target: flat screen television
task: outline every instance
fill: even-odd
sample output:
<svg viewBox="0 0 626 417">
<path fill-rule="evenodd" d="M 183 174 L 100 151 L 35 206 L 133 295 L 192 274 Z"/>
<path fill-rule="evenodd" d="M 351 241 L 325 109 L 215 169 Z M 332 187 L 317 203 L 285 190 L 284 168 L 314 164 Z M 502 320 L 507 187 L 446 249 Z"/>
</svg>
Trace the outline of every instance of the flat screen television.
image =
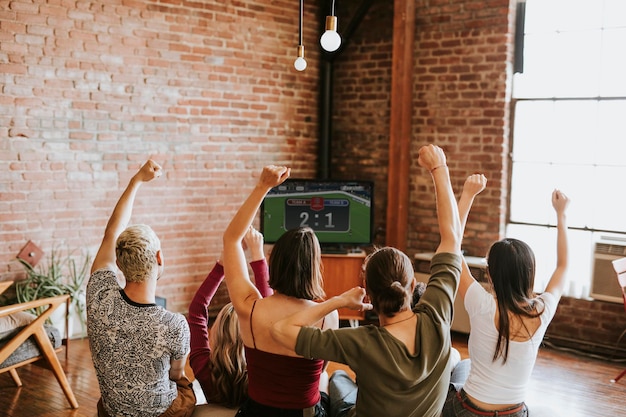
<svg viewBox="0 0 626 417">
<path fill-rule="evenodd" d="M 266 195 L 261 208 L 261 231 L 266 243 L 275 243 L 285 231 L 299 227 L 308 226 L 314 230 L 323 249 L 341 252 L 345 249 L 371 244 L 373 233 L 373 183 L 369 181 L 291 179 L 274 188 Z"/>
</svg>

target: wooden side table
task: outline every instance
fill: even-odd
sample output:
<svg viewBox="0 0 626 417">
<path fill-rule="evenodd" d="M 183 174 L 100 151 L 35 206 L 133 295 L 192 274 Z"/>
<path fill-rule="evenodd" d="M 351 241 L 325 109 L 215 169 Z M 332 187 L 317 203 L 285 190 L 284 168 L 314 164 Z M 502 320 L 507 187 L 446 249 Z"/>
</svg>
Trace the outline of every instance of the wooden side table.
<svg viewBox="0 0 626 417">
<path fill-rule="evenodd" d="M 340 294 L 356 286 L 363 286 L 362 273 L 362 266 L 366 256 L 364 252 L 359 253 L 339 254 L 323 254 L 322 256 L 324 283 L 324 288 L 327 298 Z M 358 321 L 365 319 L 365 312 L 342 308 L 338 310 L 339 320 L 348 320 L 353 327 L 358 325 Z"/>
</svg>

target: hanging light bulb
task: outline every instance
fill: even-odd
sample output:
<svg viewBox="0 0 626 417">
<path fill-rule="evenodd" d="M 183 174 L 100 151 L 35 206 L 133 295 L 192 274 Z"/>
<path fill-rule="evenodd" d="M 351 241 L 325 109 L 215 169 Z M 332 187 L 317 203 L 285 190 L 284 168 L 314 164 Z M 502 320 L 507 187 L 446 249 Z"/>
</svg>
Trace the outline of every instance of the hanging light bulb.
<svg viewBox="0 0 626 417">
<path fill-rule="evenodd" d="M 304 47 L 302 43 L 302 31 L 303 9 L 303 4 L 304 0 L 300 0 L 300 4 L 299 27 L 299 44 L 297 50 L 297 57 L 294 62 L 294 66 L 297 71 L 301 71 L 305 70 L 307 66 L 307 62 L 304 58 Z"/>
<path fill-rule="evenodd" d="M 337 31 L 337 17 L 334 15 L 335 1 L 333 0 L 331 4 L 331 15 L 326 17 L 325 27 L 325 31 L 322 35 L 320 39 L 320 43 L 323 49 L 329 52 L 334 52 L 340 47 L 341 43 L 341 37 Z"/>
<path fill-rule="evenodd" d="M 294 66 L 297 71 L 301 71 L 305 70 L 307 66 L 307 62 L 304 58 L 304 48 L 303 44 L 298 46 L 297 56 L 296 60 L 294 62 Z"/>
<path fill-rule="evenodd" d="M 323 49 L 329 52 L 334 52 L 340 47 L 341 43 L 341 37 L 337 31 L 337 16 L 326 16 L 326 29 L 320 39 L 320 43 Z"/>
</svg>

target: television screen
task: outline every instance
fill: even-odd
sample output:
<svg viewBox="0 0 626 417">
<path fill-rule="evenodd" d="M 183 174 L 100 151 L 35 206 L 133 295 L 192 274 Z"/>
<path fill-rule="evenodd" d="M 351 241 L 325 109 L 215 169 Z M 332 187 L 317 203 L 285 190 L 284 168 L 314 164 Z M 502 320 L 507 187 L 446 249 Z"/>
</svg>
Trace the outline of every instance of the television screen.
<svg viewBox="0 0 626 417">
<path fill-rule="evenodd" d="M 307 226 L 314 230 L 322 246 L 337 245 L 363 245 L 370 244 L 372 240 L 373 183 L 368 181 L 309 180 L 303 179 L 287 179 L 284 183 L 270 190 L 263 202 L 261 210 L 261 230 L 266 243 L 274 243 L 287 230 Z"/>
</svg>

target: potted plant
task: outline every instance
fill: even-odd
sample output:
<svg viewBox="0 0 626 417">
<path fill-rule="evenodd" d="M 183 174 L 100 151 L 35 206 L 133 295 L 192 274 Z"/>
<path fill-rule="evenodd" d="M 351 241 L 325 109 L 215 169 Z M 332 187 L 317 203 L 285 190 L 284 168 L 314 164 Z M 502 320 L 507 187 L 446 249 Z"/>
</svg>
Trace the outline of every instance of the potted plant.
<svg viewBox="0 0 626 417">
<path fill-rule="evenodd" d="M 68 249 L 65 253 L 54 247 L 48 256 L 46 264 L 34 267 L 30 263 L 18 258 L 19 261 L 26 271 L 26 278 L 15 283 L 16 300 L 21 303 L 33 300 L 66 294 L 70 294 L 70 311 L 65 313 L 70 315 L 70 319 L 77 316 L 82 330 L 81 335 L 85 334 L 86 324 L 85 291 L 85 282 L 88 276 L 91 263 L 91 257 L 88 252 L 79 257 L 74 256 L 74 252 Z M 68 328 L 68 336 L 72 335 Z M 40 314 L 36 310 L 34 314 Z"/>
</svg>

